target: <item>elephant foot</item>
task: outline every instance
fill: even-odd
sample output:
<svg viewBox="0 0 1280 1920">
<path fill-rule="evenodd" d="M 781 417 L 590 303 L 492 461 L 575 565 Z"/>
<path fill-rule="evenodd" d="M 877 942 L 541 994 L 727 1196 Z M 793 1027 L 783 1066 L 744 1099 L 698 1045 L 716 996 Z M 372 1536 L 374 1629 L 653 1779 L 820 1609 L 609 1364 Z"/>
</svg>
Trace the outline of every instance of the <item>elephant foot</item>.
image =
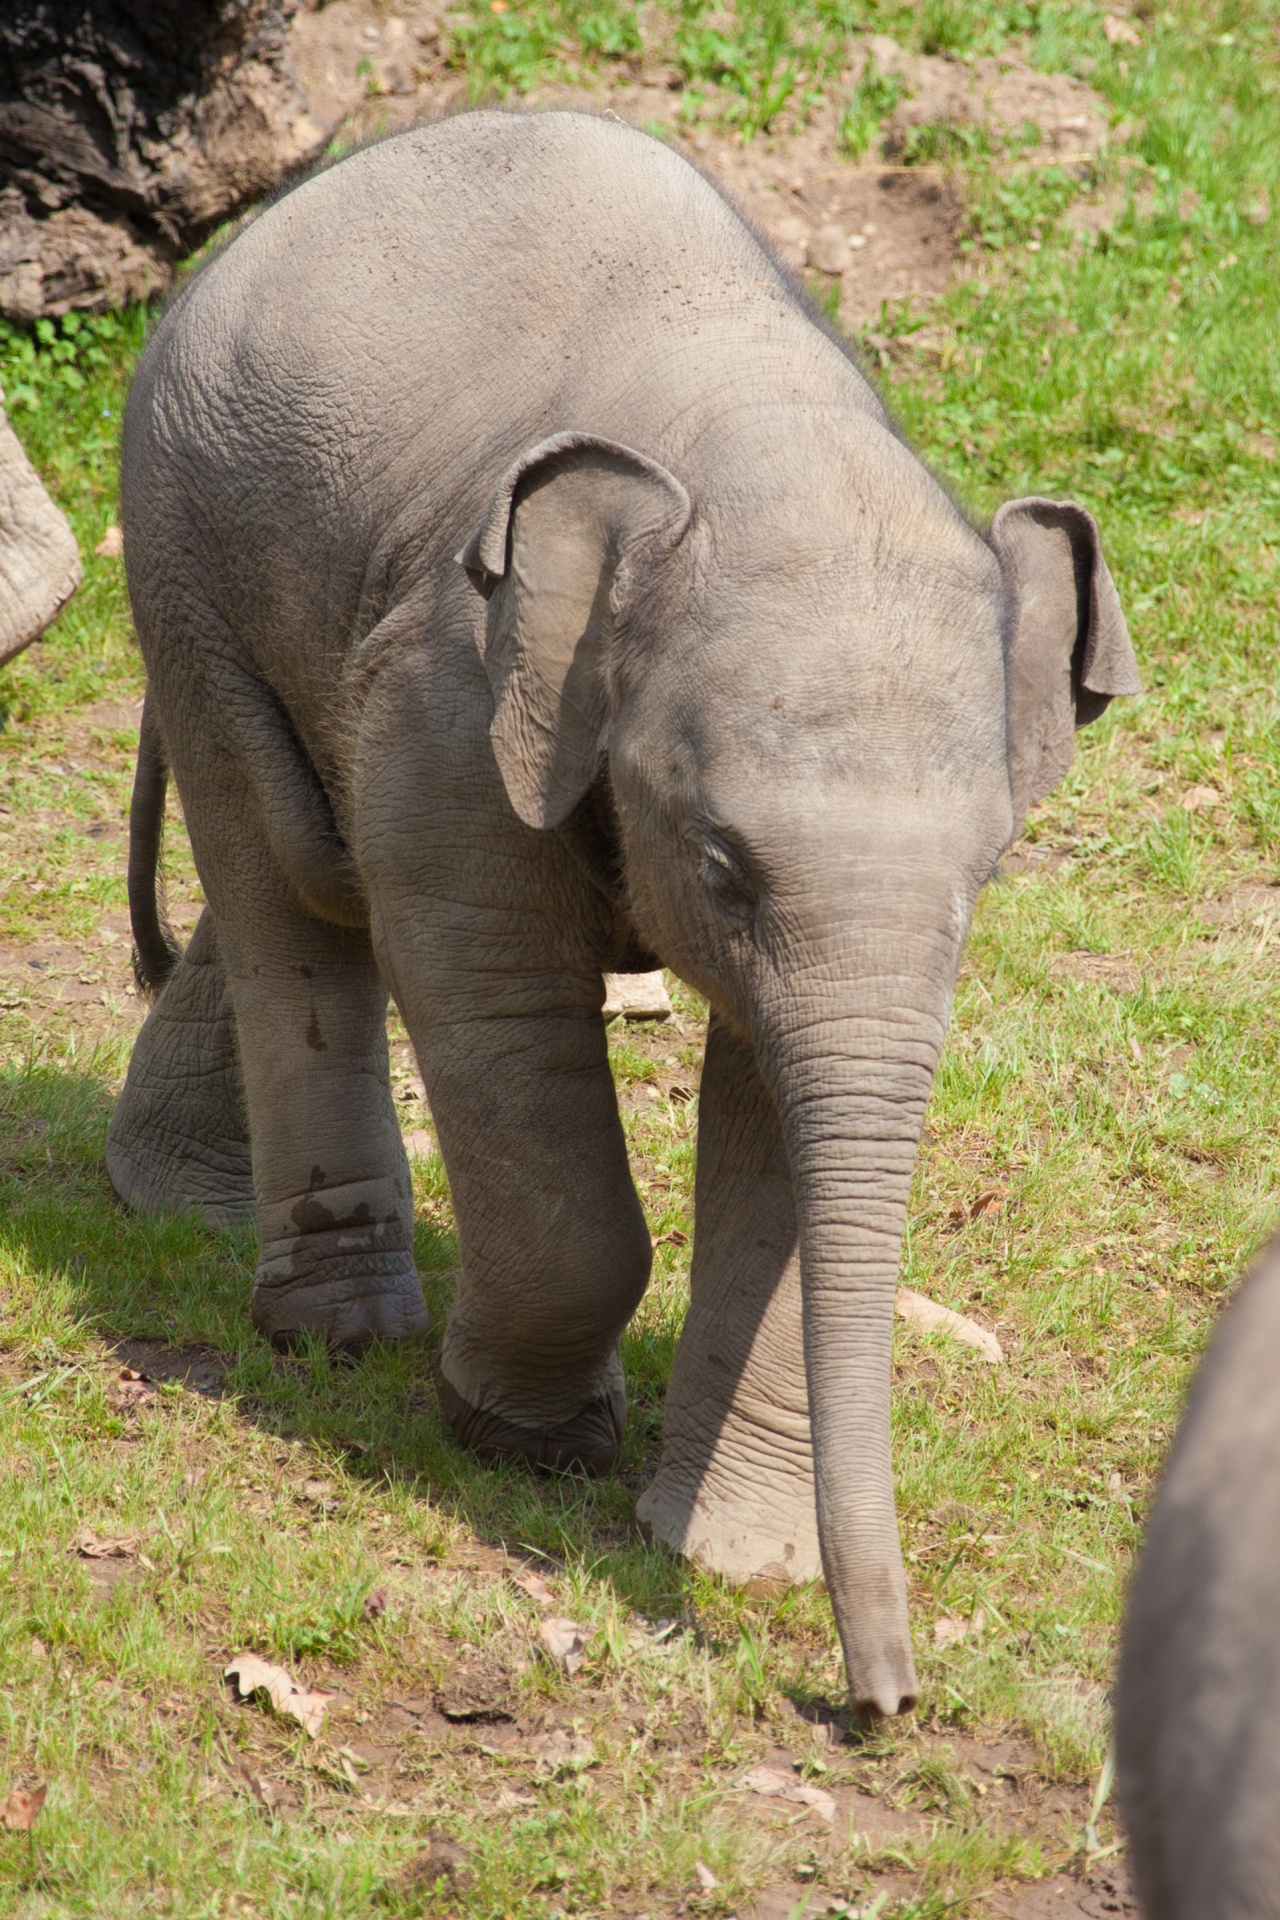
<svg viewBox="0 0 1280 1920">
<path fill-rule="evenodd" d="M 333 1348 L 358 1356 L 376 1341 L 393 1342 L 405 1340 L 428 1330 L 429 1316 L 416 1272 L 410 1267 L 383 1274 L 279 1280 L 259 1276 L 252 1291 L 251 1316 L 255 1326 L 281 1352 L 295 1348 L 307 1334 L 319 1334 Z"/>
<path fill-rule="evenodd" d="M 793 1586 L 823 1579 L 812 1479 L 778 1462 L 780 1470 L 770 1475 L 759 1458 L 744 1452 L 743 1459 L 756 1469 L 748 1486 L 742 1467 L 737 1473 L 709 1471 L 700 1479 L 665 1461 L 659 1474 L 637 1503 L 636 1518 L 647 1539 L 668 1545 L 703 1569 L 745 1588 L 753 1598 L 776 1598 Z"/>
<path fill-rule="evenodd" d="M 440 1370 L 435 1378 L 442 1417 L 458 1441 L 482 1460 L 521 1460 L 542 1469 L 563 1471 L 577 1469 L 593 1476 L 605 1473 L 615 1461 L 623 1440 L 626 1412 L 625 1397 L 619 1389 L 588 1401 L 575 1415 L 553 1426 L 539 1429 L 522 1426 L 497 1413 L 480 1409 L 463 1399 Z"/>
</svg>

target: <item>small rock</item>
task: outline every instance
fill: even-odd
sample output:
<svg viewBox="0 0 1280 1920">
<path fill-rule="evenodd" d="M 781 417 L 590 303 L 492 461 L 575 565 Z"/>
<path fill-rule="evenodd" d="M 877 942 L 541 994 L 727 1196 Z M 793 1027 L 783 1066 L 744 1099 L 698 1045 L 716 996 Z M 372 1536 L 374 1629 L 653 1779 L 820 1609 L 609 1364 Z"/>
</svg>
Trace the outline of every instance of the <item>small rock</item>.
<svg viewBox="0 0 1280 1920">
<path fill-rule="evenodd" d="M 664 1021 L 670 1018 L 673 1010 L 666 990 L 662 970 L 643 974 L 604 974 L 605 1001 L 602 1011 L 607 1022 L 620 1017 L 628 1021 Z"/>
<path fill-rule="evenodd" d="M 833 276 L 840 276 L 850 264 L 851 254 L 848 236 L 843 229 L 833 224 L 827 224 L 810 236 L 806 252 L 807 264 L 816 271 Z"/>
</svg>

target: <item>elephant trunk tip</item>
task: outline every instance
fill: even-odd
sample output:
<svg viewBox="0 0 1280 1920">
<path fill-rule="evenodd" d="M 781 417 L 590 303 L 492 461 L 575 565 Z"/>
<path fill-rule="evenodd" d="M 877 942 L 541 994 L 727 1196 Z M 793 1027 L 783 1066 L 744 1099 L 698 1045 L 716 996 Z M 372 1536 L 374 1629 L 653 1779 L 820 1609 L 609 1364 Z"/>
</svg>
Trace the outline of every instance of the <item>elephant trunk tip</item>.
<svg viewBox="0 0 1280 1920">
<path fill-rule="evenodd" d="M 846 1658 L 846 1668 L 849 1678 L 849 1706 L 851 1714 L 859 1720 L 870 1723 L 911 1713 L 917 1703 L 919 1690 L 913 1659 L 908 1650 L 904 1658 L 890 1655 L 870 1665 Z"/>
<path fill-rule="evenodd" d="M 918 1696 L 915 1690 L 906 1691 L 895 1684 L 880 1687 L 870 1694 L 851 1689 L 850 1709 L 854 1718 L 861 1721 L 874 1722 L 907 1714 L 914 1710 Z"/>
</svg>

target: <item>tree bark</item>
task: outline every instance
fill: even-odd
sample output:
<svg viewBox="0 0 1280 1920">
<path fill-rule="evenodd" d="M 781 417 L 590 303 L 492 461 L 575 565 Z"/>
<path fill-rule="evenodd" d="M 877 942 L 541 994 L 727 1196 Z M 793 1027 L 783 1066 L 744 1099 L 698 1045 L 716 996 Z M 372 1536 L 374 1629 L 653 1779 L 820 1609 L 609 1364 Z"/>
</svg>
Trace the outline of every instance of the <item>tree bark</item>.
<svg viewBox="0 0 1280 1920">
<path fill-rule="evenodd" d="M 176 259 L 318 152 L 324 141 L 285 59 L 285 34 L 298 0 L 24 0 L 14 8 L 0 8 L 0 314 L 21 322 L 78 308 L 99 310 L 167 288 Z"/>
</svg>

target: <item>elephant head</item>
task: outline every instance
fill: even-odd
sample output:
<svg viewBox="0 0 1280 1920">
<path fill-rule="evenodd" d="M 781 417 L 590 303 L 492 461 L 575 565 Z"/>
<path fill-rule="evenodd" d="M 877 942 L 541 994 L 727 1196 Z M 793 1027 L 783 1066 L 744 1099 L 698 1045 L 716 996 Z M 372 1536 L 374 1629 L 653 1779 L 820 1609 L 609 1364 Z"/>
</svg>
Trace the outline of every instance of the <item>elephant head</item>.
<svg viewBox="0 0 1280 1920">
<path fill-rule="evenodd" d="M 819 1539 L 854 1703 L 887 1714 L 909 1706 L 916 1688 L 890 1466 L 888 1404 L 893 1301 L 912 1166 L 975 898 L 1027 814 L 1070 766 L 1073 730 L 1140 685 L 1122 614 L 1092 518 L 1077 506 L 1030 498 L 1003 506 L 984 540 L 868 404 L 859 436 L 821 418 L 788 435 L 770 418 L 736 424 L 733 451 L 698 446 L 672 465 L 587 433 L 561 433 L 512 465 L 461 561 L 489 600 L 482 651 L 495 702 L 493 749 L 512 807 L 531 828 L 554 829 L 605 773 L 613 787 L 632 913 L 643 939 L 749 1043 L 781 1126 L 795 1201 Z"/>
</svg>

